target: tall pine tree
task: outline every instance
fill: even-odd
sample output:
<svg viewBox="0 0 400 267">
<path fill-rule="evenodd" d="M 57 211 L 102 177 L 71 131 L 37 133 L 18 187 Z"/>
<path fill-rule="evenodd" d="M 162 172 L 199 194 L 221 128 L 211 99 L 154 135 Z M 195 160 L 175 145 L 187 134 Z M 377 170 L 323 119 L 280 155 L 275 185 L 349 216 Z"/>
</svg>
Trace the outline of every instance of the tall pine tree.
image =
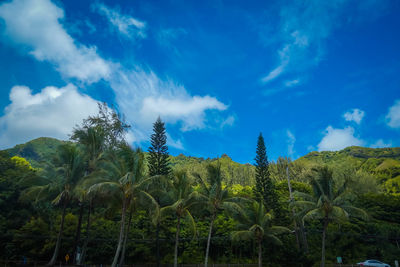
<svg viewBox="0 0 400 267">
<path fill-rule="evenodd" d="M 254 194 L 258 200 L 263 200 L 265 206 L 268 212 L 273 210 L 277 216 L 279 213 L 279 208 L 277 199 L 277 195 L 275 190 L 274 185 L 270 177 L 269 166 L 264 139 L 261 133 L 259 134 L 257 145 L 256 156 L 255 160 L 256 174 L 255 179 L 256 177 L 256 185 L 254 188 Z"/>
<path fill-rule="evenodd" d="M 149 147 L 149 153 L 148 164 L 149 172 L 150 176 L 161 175 L 169 176 L 171 170 L 169 165 L 168 152 L 168 148 L 166 144 L 167 137 L 166 136 L 165 124 L 161 120 L 159 116 L 156 121 L 153 125 L 153 132 L 154 132 L 151 136 L 151 147 Z M 160 267 L 160 258 L 161 260 L 160 251 L 160 223 L 158 220 L 156 227 L 156 255 L 157 267 Z M 155 196 L 157 202 L 161 207 L 161 203 L 159 197 Z"/>
<path fill-rule="evenodd" d="M 169 161 L 168 148 L 166 144 L 167 139 L 166 135 L 165 124 L 161 120 L 159 116 L 156 121 L 153 125 L 153 132 L 154 132 L 151 136 L 151 145 L 149 148 L 149 157 L 148 162 L 149 172 L 150 176 L 159 175 L 169 175 L 170 171 Z"/>
</svg>

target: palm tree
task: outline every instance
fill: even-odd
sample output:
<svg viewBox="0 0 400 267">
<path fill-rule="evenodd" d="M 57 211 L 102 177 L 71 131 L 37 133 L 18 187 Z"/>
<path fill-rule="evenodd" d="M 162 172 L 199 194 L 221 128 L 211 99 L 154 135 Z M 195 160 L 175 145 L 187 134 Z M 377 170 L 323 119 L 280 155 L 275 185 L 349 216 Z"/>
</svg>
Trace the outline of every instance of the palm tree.
<svg viewBox="0 0 400 267">
<path fill-rule="evenodd" d="M 61 244 L 61 240 L 64 226 L 64 221 L 67 207 L 72 199 L 72 192 L 79 180 L 83 177 L 85 169 L 85 161 L 82 153 L 76 145 L 70 144 L 63 144 L 58 147 L 58 152 L 54 160 L 54 166 L 52 165 L 47 166 L 43 176 L 38 180 L 32 183 L 36 184 L 23 191 L 22 199 L 34 199 L 37 201 L 44 198 L 51 197 L 55 197 L 52 202 L 53 204 L 62 206 L 62 212 L 61 223 L 55 247 L 52 258 L 47 265 L 53 266 L 56 262 Z"/>
<path fill-rule="evenodd" d="M 117 248 L 115 254 L 112 264 L 113 267 L 117 264 L 121 251 L 125 234 L 125 223 L 127 211 L 129 209 L 131 202 L 134 197 L 140 197 L 148 199 L 156 207 L 155 201 L 145 190 L 146 185 L 150 179 L 144 176 L 144 157 L 142 152 L 140 149 L 132 150 L 128 145 L 124 145 L 118 152 L 110 152 L 107 156 L 108 160 L 102 161 L 102 168 L 95 174 L 101 181 L 93 185 L 89 188 L 88 193 L 90 194 L 108 197 L 113 197 L 118 199 L 122 205 L 121 216 L 120 231 Z"/>
<path fill-rule="evenodd" d="M 262 267 L 262 244 L 264 240 L 268 240 L 276 244 L 282 245 L 282 241 L 276 236 L 283 233 L 289 233 L 290 231 L 288 228 L 280 226 L 274 226 L 271 224 L 272 220 L 272 215 L 267 212 L 262 200 L 259 202 L 252 200 L 250 204 L 245 206 L 238 209 L 234 209 L 229 211 L 232 215 L 234 219 L 238 222 L 238 226 L 239 230 L 232 233 L 232 240 L 253 240 L 257 243 L 258 249 L 258 266 Z"/>
<path fill-rule="evenodd" d="M 175 172 L 171 188 L 166 194 L 165 198 L 168 199 L 171 204 L 160 209 L 160 216 L 165 218 L 165 215 L 173 214 L 177 218 L 176 233 L 175 241 L 174 258 L 174 267 L 177 267 L 178 263 L 178 254 L 179 238 L 181 223 L 181 219 L 188 219 L 192 228 L 193 233 L 196 234 L 196 225 L 190 211 L 191 208 L 198 203 L 198 202 L 202 197 L 199 193 L 193 190 L 191 181 L 187 175 L 186 171 L 179 171 Z"/>
<path fill-rule="evenodd" d="M 75 128 L 71 137 L 71 139 L 77 141 L 82 146 L 85 153 L 86 165 L 86 175 L 82 180 L 75 188 L 74 192 L 75 197 L 78 201 L 78 205 L 80 208 L 78 223 L 74 243 L 74 254 L 73 262 L 79 264 L 83 261 L 86 254 L 86 247 L 89 240 L 85 240 L 83 249 L 80 255 L 79 259 L 77 259 L 78 250 L 80 238 L 82 220 L 85 204 L 89 203 L 88 208 L 88 222 L 90 222 L 90 211 L 92 203 L 87 195 L 87 179 L 95 169 L 105 149 L 105 134 L 103 128 L 99 126 L 85 126 L 87 127 Z"/>
<path fill-rule="evenodd" d="M 153 197 L 156 200 L 157 206 L 156 210 L 160 210 L 164 207 L 168 206 L 170 204 L 166 194 L 171 187 L 171 177 L 168 175 L 156 175 L 151 177 L 152 181 L 147 188 L 147 192 L 149 192 Z M 152 224 L 156 227 L 155 237 L 156 261 L 158 267 L 159 266 L 160 258 L 160 237 L 161 221 L 163 218 L 158 213 L 153 213 L 151 219 Z"/>
<path fill-rule="evenodd" d="M 218 213 L 225 209 L 233 209 L 237 204 L 235 203 L 242 200 L 239 198 L 231 198 L 229 195 L 228 186 L 223 187 L 222 180 L 223 179 L 220 167 L 220 165 L 215 166 L 211 164 L 207 166 L 207 181 L 200 176 L 199 174 L 195 174 L 200 184 L 205 201 L 207 207 L 211 214 L 210 221 L 205 257 L 205 262 L 204 266 L 207 267 L 208 261 L 211 238 L 213 227 L 214 222 Z"/>
<path fill-rule="evenodd" d="M 328 226 L 331 222 L 341 222 L 348 219 L 350 215 L 364 219 L 368 218 L 366 212 L 351 205 L 351 195 L 347 188 L 347 183 L 345 182 L 337 188 L 334 182 L 332 172 L 327 166 L 312 169 L 315 176 L 311 176 L 312 194 L 307 194 L 299 192 L 295 192 L 295 197 L 302 199 L 291 203 L 294 207 L 300 210 L 299 215 L 303 220 L 302 221 L 316 219 L 320 220 L 323 225 L 322 238 L 321 261 L 321 267 L 325 267 L 325 246 L 326 234 Z"/>
</svg>

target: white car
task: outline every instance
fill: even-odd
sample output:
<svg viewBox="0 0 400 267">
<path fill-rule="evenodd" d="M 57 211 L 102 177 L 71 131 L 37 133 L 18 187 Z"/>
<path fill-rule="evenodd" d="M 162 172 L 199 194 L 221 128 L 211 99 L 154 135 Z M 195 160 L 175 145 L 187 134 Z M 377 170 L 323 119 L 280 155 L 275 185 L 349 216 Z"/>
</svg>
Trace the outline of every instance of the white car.
<svg viewBox="0 0 400 267">
<path fill-rule="evenodd" d="M 365 260 L 367 261 L 357 263 L 357 265 L 362 266 L 379 267 L 390 267 L 390 265 L 376 260 Z"/>
</svg>

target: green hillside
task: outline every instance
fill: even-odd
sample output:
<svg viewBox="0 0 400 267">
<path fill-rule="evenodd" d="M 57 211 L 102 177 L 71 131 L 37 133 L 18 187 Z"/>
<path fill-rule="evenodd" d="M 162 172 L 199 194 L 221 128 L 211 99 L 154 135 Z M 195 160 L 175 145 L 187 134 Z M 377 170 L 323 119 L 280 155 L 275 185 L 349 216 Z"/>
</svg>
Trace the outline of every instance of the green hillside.
<svg viewBox="0 0 400 267">
<path fill-rule="evenodd" d="M 30 162 L 33 167 L 38 168 L 42 166 L 43 162 L 47 161 L 51 159 L 56 150 L 59 145 L 65 143 L 65 141 L 61 141 L 57 139 L 53 138 L 45 137 L 41 137 L 30 141 L 24 144 L 17 145 L 12 148 L 5 150 L 12 156 L 18 156 L 22 157 L 26 159 Z"/>
<path fill-rule="evenodd" d="M 181 154 L 177 156 L 170 156 L 170 162 L 173 169 L 185 169 L 189 171 L 189 173 L 197 173 L 204 176 L 206 172 L 206 165 L 217 161 L 221 164 L 221 168 L 225 178 L 227 181 L 244 185 L 251 185 L 254 181 L 255 169 L 253 165 L 249 164 L 241 164 L 233 161 L 230 157 L 225 154 L 218 159 L 216 158 L 212 159 L 208 158 L 207 159 L 189 156 Z M 56 150 L 59 145 L 65 143 L 65 141 L 61 141 L 57 139 L 45 137 L 41 137 L 30 141 L 24 144 L 19 144 L 12 148 L 5 150 L 12 156 L 19 156 L 28 160 L 34 168 L 38 168 L 42 167 L 44 162 L 51 160 Z"/>
<path fill-rule="evenodd" d="M 369 148 L 354 146 L 338 151 L 332 151 L 312 152 L 296 160 L 296 162 L 301 163 L 305 165 L 320 164 L 335 165 L 348 164 L 357 169 L 361 169 L 374 172 L 379 172 L 400 167 L 400 148 Z"/>
<path fill-rule="evenodd" d="M 278 197 L 277 202 L 280 212 L 275 221 L 281 225 L 293 229 L 292 213 L 289 207 L 289 193 L 286 178 L 288 173 L 291 178 L 293 190 L 306 193 L 311 191 L 310 175 L 317 174 L 310 169 L 316 165 L 326 164 L 332 168 L 332 185 L 339 184 L 345 180 L 348 190 L 352 193 L 351 200 L 370 215 L 370 220 L 365 221 L 352 217 L 338 225 L 333 223 L 329 225 L 327 258 L 334 261 L 338 255 L 342 255 L 348 262 L 357 262 L 366 257 L 374 258 L 378 250 L 386 253 L 380 258 L 393 260 L 398 254 L 398 247 L 400 228 L 398 222 L 400 206 L 400 148 L 375 149 L 359 147 L 349 147 L 343 150 L 334 152 L 312 152 L 292 162 L 288 159 L 282 158 L 270 163 L 270 176 L 275 182 L 274 190 Z M 19 181 L 28 181 L 41 175 L 40 171 L 33 170 L 9 157 L 4 151 L 0 156 L 0 211 L 0 248 L 14 246 L 15 250 L 10 250 L 9 255 L 27 255 L 31 258 L 48 259 L 50 250 L 54 245 L 51 240 L 56 240 L 56 232 L 53 225 L 59 225 L 61 217 L 61 209 L 51 205 L 52 196 L 38 202 L 28 203 L 19 200 L 26 198 L 26 185 Z M 254 198 L 253 190 L 255 183 L 255 167 L 250 164 L 239 164 L 225 154 L 218 158 L 204 158 L 181 155 L 169 157 L 173 170 L 186 169 L 191 176 L 195 173 L 206 176 L 208 164 L 220 164 L 223 177 L 222 188 L 231 183 L 233 187 L 228 187 L 229 196 L 244 196 Z M 106 261 L 112 258 L 113 249 L 120 226 L 118 220 L 119 214 L 108 214 L 109 204 L 117 199 L 110 192 L 112 201 L 104 201 L 103 197 L 95 202 L 94 217 L 91 233 L 95 241 L 90 244 L 91 250 L 87 257 L 89 262 Z M 292 262 L 282 263 L 281 258 L 294 252 L 290 259 L 302 258 L 303 266 L 317 266 L 319 258 L 321 226 L 317 219 L 305 223 L 310 253 L 306 254 L 294 248 L 295 235 L 282 236 L 282 247 L 272 247 L 274 258 L 268 258 L 268 261 L 280 263 L 271 266 L 295 266 Z M 251 244 L 246 242 L 234 243 L 230 238 L 238 223 L 226 212 L 222 212 L 215 218 L 214 247 L 228 254 L 235 245 L 241 249 L 239 259 L 251 262 L 254 257 Z M 60 145 L 66 142 L 50 138 L 39 138 L 6 150 L 12 156 L 19 156 L 25 158 L 36 168 L 43 167 L 43 163 L 51 160 Z M 187 229 L 187 222 L 183 223 L 182 242 L 189 255 L 187 261 L 194 259 L 199 262 L 203 259 L 203 248 L 209 232 L 209 211 L 200 208 L 193 214 L 201 241 L 191 239 L 192 231 Z M 73 242 L 82 208 L 88 209 L 88 204 L 79 206 L 71 201 L 65 220 L 65 239 L 62 243 L 64 255 L 74 248 Z M 132 217 L 132 234 L 152 241 L 155 232 L 151 217 L 141 210 Z M 172 258 L 171 239 L 176 235 L 175 224 L 177 220 L 167 216 L 163 221 L 160 231 L 167 241 L 164 245 L 169 251 L 165 254 L 163 261 L 167 262 Z M 151 255 L 153 248 L 146 242 L 137 242 L 138 239 L 127 239 L 134 254 L 133 260 L 144 258 L 154 260 Z M 215 262 L 228 260 L 224 256 L 214 255 Z M 198 183 L 190 181 L 193 188 L 201 190 Z M 83 218 L 92 213 L 86 211 Z M 142 254 L 146 249 L 150 254 Z M 331 190 L 339 190 L 333 186 Z M 231 259 L 235 259 L 233 251 Z"/>
<path fill-rule="evenodd" d="M 302 166 L 306 168 L 313 165 L 326 164 L 333 167 L 338 166 L 347 166 L 373 174 L 377 179 L 379 183 L 383 185 L 386 191 L 394 193 L 400 192 L 400 148 L 369 148 L 353 146 L 337 151 L 311 152 L 293 162 L 297 167 Z M 219 158 L 207 159 L 180 154 L 177 156 L 170 156 L 170 163 L 174 169 L 185 169 L 192 173 L 197 173 L 205 176 L 207 164 L 218 161 L 221 165 L 222 171 L 227 182 L 244 185 L 251 185 L 254 183 L 255 169 L 253 165 L 249 164 L 241 164 L 233 161 L 226 153 Z M 25 158 L 36 168 L 43 166 L 43 162 L 49 161 L 59 145 L 65 142 L 52 138 L 42 137 L 6 150 L 12 156 L 18 155 Z M 272 177 L 275 178 L 274 170 L 271 168 Z"/>
<path fill-rule="evenodd" d="M 383 185 L 388 192 L 396 193 L 400 192 L 400 148 L 369 148 L 354 146 L 338 151 L 334 151 L 312 152 L 296 160 L 296 162 L 309 166 L 315 164 L 326 164 L 332 167 L 342 165 L 349 166 L 358 170 L 365 171 L 374 175 L 378 179 L 379 183 Z"/>
<path fill-rule="evenodd" d="M 170 156 L 170 163 L 174 169 L 186 169 L 190 173 L 197 173 L 201 175 L 206 175 L 206 166 L 210 163 L 215 163 L 218 161 L 221 166 L 221 169 L 225 179 L 231 183 L 245 185 L 251 185 L 254 183 L 255 171 L 255 167 L 250 164 L 241 164 L 234 161 L 227 155 L 223 154 L 220 158 L 206 159 L 188 156 L 181 154 L 177 156 Z"/>
</svg>

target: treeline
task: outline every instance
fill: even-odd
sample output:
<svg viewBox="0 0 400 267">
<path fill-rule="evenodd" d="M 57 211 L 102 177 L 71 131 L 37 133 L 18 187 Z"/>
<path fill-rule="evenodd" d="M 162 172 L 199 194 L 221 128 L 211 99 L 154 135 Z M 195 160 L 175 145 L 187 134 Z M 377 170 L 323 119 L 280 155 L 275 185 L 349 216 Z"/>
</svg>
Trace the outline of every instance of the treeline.
<svg viewBox="0 0 400 267">
<path fill-rule="evenodd" d="M 116 112 L 102 105 L 98 115 L 90 117 L 72 131 L 71 142 L 59 145 L 53 159 L 40 169 L 34 168 L 22 157 L 11 157 L 5 152 L 0 152 L 0 260 L 47 261 L 49 266 L 65 260 L 65 256 L 69 254 L 69 262 L 77 265 L 93 263 L 118 265 L 138 263 L 200 263 L 206 266 L 210 263 L 257 263 L 261 266 L 324 266 L 325 262 L 334 262 L 339 255 L 345 263 L 353 263 L 372 257 L 392 264 L 400 251 L 400 197 L 380 190 L 379 182 L 372 174 L 345 164 L 332 167 L 321 164 L 307 165 L 281 158 L 275 163 L 269 163 L 263 137 L 259 136 L 255 153 L 255 165 L 244 168 L 223 162 L 230 158 L 224 156 L 217 160 L 202 160 L 200 169 L 198 164 L 176 164 L 180 157 L 172 160 L 167 154 L 165 124 L 159 119 L 155 122 L 148 153 L 129 147 L 124 138 L 128 126 Z"/>
</svg>

